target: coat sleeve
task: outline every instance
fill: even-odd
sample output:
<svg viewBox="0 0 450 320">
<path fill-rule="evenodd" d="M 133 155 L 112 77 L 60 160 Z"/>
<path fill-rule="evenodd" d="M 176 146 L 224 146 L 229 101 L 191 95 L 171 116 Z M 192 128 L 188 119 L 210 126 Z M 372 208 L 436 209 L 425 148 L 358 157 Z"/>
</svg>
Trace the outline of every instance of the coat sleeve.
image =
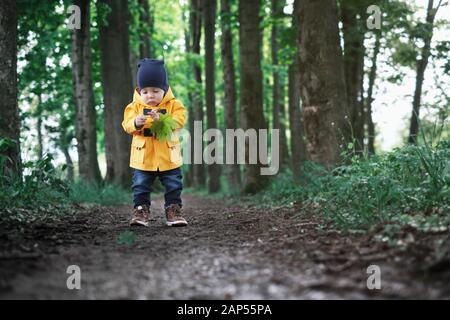
<svg viewBox="0 0 450 320">
<path fill-rule="evenodd" d="M 183 104 L 179 101 L 177 100 L 174 104 L 172 112 L 172 116 L 176 123 L 177 123 L 177 127 L 176 129 L 182 128 L 185 126 L 187 118 L 187 111 Z"/>
<path fill-rule="evenodd" d="M 147 119 L 147 122 L 144 127 L 141 128 L 137 129 L 135 126 L 134 121 L 138 114 L 137 108 L 135 103 L 131 103 L 125 108 L 124 112 L 124 116 L 123 119 L 122 126 L 126 133 L 132 135 L 137 132 L 140 132 L 145 127 L 149 127 L 149 125 L 151 125 L 152 120 L 151 118 Z"/>
</svg>

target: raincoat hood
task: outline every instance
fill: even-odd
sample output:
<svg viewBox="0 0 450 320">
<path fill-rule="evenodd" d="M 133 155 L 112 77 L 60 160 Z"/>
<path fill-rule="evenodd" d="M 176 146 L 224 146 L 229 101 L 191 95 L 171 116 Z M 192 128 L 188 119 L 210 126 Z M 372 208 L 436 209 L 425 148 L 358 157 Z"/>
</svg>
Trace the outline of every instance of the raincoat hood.
<svg viewBox="0 0 450 320">
<path fill-rule="evenodd" d="M 175 97 L 170 87 L 169 87 L 162 100 L 156 107 L 162 106 L 168 102 L 175 99 Z M 134 91 L 133 100 L 134 103 L 138 103 L 144 105 L 145 105 L 149 106 L 143 101 L 138 89 L 137 87 Z"/>
</svg>

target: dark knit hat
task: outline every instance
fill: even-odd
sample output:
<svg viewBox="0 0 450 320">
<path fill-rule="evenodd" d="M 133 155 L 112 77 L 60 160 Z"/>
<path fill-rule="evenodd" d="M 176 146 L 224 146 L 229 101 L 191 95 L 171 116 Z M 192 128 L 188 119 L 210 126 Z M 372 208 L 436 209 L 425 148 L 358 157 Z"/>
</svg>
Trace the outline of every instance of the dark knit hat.
<svg viewBox="0 0 450 320">
<path fill-rule="evenodd" d="M 140 89 L 147 87 L 155 87 L 160 88 L 166 92 L 167 92 L 169 86 L 168 84 L 167 75 L 163 60 L 144 58 L 138 62 L 137 79 L 137 84 Z"/>
</svg>

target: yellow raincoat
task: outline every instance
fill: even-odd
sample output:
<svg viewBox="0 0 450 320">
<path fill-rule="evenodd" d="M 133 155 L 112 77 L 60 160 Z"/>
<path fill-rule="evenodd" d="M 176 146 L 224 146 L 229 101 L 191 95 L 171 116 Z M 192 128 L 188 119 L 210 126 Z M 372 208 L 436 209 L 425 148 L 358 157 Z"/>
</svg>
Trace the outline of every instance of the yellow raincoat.
<svg viewBox="0 0 450 320">
<path fill-rule="evenodd" d="M 130 162 L 130 167 L 147 171 L 164 171 L 180 167 L 183 163 L 179 138 L 179 130 L 185 126 L 187 115 L 186 109 L 180 101 L 176 100 L 170 87 L 159 105 L 152 107 L 143 102 L 139 93 L 135 89 L 133 100 L 124 110 L 124 119 L 121 125 L 127 133 L 133 136 L 131 147 Z M 153 120 L 149 116 L 143 128 L 137 130 L 134 124 L 135 116 L 142 115 L 144 108 L 153 110 L 166 109 L 166 113 L 171 114 L 177 124 L 177 128 L 173 132 L 171 141 L 160 142 L 154 136 L 148 137 L 143 135 L 144 129 L 152 126 Z"/>
</svg>

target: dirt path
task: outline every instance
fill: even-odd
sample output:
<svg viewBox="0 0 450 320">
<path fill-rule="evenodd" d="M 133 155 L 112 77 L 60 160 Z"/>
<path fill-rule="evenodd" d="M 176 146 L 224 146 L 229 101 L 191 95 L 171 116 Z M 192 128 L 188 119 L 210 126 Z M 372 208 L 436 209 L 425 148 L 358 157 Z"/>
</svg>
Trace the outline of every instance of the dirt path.
<svg viewBox="0 0 450 320">
<path fill-rule="evenodd" d="M 132 245 L 119 244 L 117 238 L 129 229 L 127 224 L 131 206 L 93 210 L 62 222 L 38 225 L 19 233 L 1 229 L 0 274 L 0 299 L 28 298 L 35 299 L 114 299 L 118 298 L 141 299 L 287 299 L 450 298 L 448 279 L 445 274 L 426 278 L 405 268 L 406 261 L 386 247 L 363 238 L 351 238 L 329 228 L 322 228 L 314 218 L 306 215 L 293 217 L 299 213 L 297 208 L 285 208 L 262 210 L 250 207 L 223 205 L 220 201 L 184 195 L 185 215 L 190 224 L 187 228 L 167 228 L 164 223 L 161 196 L 153 204 L 153 219 L 149 228 L 132 228 L 137 237 Z M 81 268 L 81 290 L 68 290 L 66 284 L 67 276 L 66 270 L 72 264 Z M 381 290 L 367 290 L 367 266 L 377 264 L 381 271 Z"/>
</svg>

